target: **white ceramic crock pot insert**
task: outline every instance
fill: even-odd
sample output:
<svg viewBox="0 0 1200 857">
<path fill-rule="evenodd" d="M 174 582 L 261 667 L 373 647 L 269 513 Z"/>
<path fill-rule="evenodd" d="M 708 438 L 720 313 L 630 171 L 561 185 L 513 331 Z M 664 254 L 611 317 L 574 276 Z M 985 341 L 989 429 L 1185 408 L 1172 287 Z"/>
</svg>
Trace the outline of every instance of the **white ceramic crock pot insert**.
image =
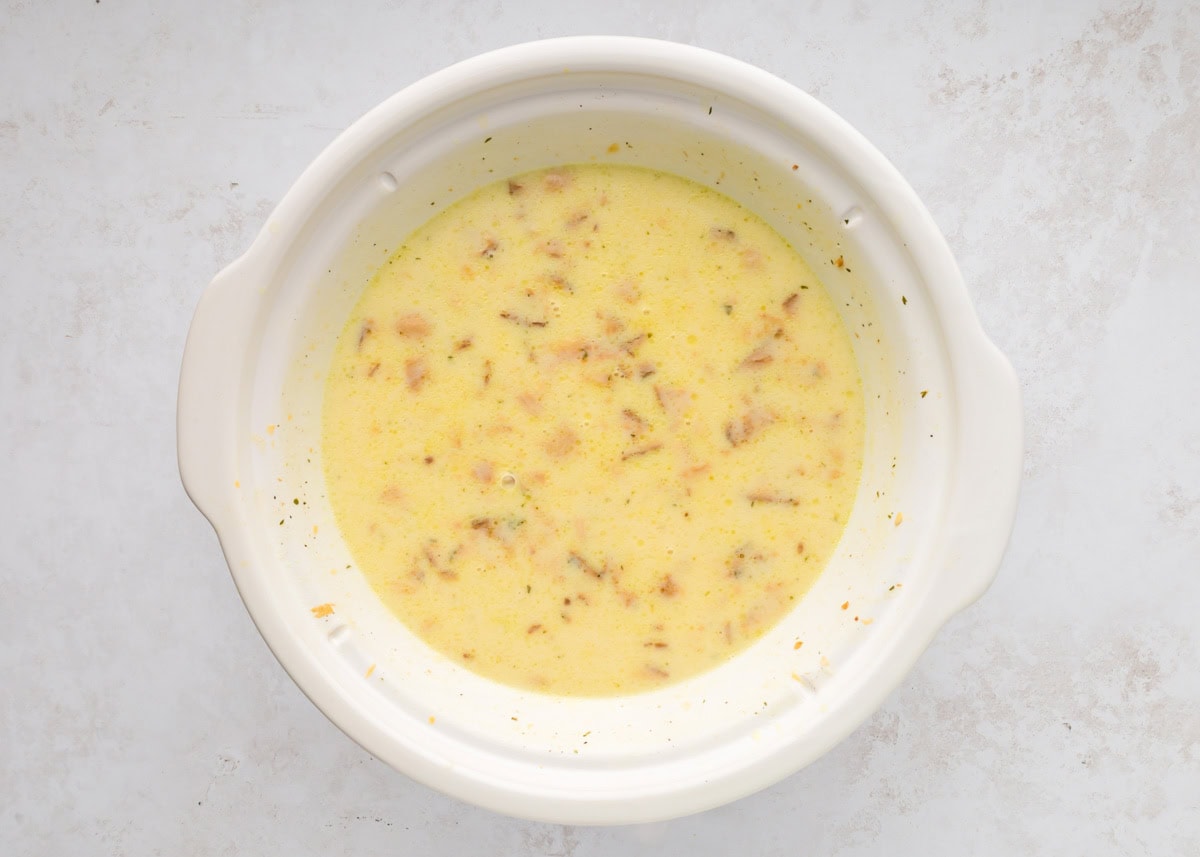
<svg viewBox="0 0 1200 857">
<path fill-rule="evenodd" d="M 250 613 L 286 669 L 331 719 L 373 753 L 428 785 L 506 813 L 561 822 L 628 822 L 660 819 L 717 805 L 772 783 L 818 757 L 865 719 L 900 680 L 944 621 L 979 595 L 994 575 L 1012 524 L 1020 465 L 1020 406 L 1012 370 L 981 333 L 944 240 L 909 187 L 869 144 L 820 104 L 763 71 L 695 48 L 636 39 L 584 38 L 533 43 L 479 57 L 425 79 L 366 115 L 321 155 L 284 199 L 249 252 L 220 275 L 205 293 L 188 337 L 179 402 L 180 466 L 188 492 L 213 524 Z M 714 187 L 759 213 L 793 243 L 823 280 L 852 332 L 868 409 L 866 460 L 857 504 L 834 560 L 798 607 L 751 649 L 716 670 L 658 692 L 582 701 L 523 692 L 480 678 L 426 647 L 383 607 L 360 575 L 339 536 L 324 490 L 319 439 L 322 388 L 335 340 L 368 278 L 412 229 L 482 184 L 548 165 L 592 161 L 664 169 Z"/>
</svg>

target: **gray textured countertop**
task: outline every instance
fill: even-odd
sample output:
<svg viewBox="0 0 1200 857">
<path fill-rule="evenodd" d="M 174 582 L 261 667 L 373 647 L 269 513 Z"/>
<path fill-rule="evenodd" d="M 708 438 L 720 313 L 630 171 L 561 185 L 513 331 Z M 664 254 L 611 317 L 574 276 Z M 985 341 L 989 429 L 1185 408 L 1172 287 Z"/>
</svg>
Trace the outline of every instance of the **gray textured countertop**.
<svg viewBox="0 0 1200 857">
<path fill-rule="evenodd" d="M 0 14 L 0 281 L 1 537 L 6 547 L 0 573 L 0 840 L 5 854 L 510 854 L 517 855 L 734 854 L 1200 854 L 1200 343 L 1194 331 L 1200 307 L 1200 7 L 1188 2 L 1038 3 L 756 3 L 752 15 L 729 3 L 523 3 L 23 2 L 8 0 Z M 564 828 L 502 818 L 431 792 L 376 762 L 324 719 L 276 664 L 242 608 L 212 532 L 181 491 L 174 460 L 174 391 L 187 324 L 207 280 L 247 247 L 273 205 L 319 149 L 365 110 L 419 76 L 486 49 L 538 37 L 583 33 L 643 34 L 698 44 L 756 63 L 813 93 L 863 131 L 908 177 L 950 239 L 987 332 L 1013 361 L 1024 386 L 1027 439 L 1024 488 L 1011 548 L 991 592 L 952 622 L 881 711 L 823 760 L 759 795 L 699 816 L 635 829 Z"/>
</svg>

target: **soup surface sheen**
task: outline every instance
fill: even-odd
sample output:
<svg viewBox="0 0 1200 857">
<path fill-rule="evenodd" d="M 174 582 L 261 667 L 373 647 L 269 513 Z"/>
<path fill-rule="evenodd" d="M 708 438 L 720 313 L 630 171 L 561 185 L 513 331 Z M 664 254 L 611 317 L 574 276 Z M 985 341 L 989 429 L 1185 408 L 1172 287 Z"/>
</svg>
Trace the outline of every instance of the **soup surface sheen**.
<svg viewBox="0 0 1200 857">
<path fill-rule="evenodd" d="M 624 166 L 579 165 L 531 173 L 481 189 L 414 232 L 370 282 L 339 338 L 325 392 L 322 451 L 328 492 L 341 532 L 359 568 L 388 607 L 429 646 L 481 675 L 519 687 L 558 694 L 593 696 L 646 691 L 696 674 L 731 658 L 774 625 L 808 589 L 835 549 L 856 496 L 863 447 L 864 411 L 859 375 L 847 332 L 822 285 L 796 252 L 758 217 L 717 192 L 668 174 Z"/>
</svg>

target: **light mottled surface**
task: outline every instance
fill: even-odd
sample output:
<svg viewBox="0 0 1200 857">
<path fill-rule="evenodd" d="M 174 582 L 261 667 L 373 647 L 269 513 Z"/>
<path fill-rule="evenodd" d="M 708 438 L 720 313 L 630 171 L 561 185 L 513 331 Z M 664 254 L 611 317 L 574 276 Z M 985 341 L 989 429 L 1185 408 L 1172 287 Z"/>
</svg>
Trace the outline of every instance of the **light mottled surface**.
<svg viewBox="0 0 1200 857">
<path fill-rule="evenodd" d="M 1191 2 L 961 3 L 762 2 L 748 16 L 727 2 L 366 2 L 357 4 L 257 2 L 28 2 L 0 9 L 0 403 L 0 537 L 6 547 L 0 570 L 0 837 L 5 855 L 278 853 L 590 855 L 640 854 L 1200 854 L 1200 427 L 1200 239 L 1200 7 Z M 540 36 L 601 32 L 659 36 L 713 48 L 759 64 L 816 94 L 869 136 L 909 177 L 949 237 L 988 331 L 1017 366 L 1027 407 L 1026 480 L 1012 546 L 993 590 L 950 625 L 883 709 L 825 759 L 760 795 L 700 816 L 638 829 L 573 829 L 509 820 L 432 793 L 376 762 L 326 722 L 287 679 L 246 618 L 210 530 L 180 489 L 174 463 L 174 391 L 187 323 L 204 283 L 247 246 L 273 204 L 323 144 L 366 109 L 420 75 L 485 49 Z"/>
</svg>

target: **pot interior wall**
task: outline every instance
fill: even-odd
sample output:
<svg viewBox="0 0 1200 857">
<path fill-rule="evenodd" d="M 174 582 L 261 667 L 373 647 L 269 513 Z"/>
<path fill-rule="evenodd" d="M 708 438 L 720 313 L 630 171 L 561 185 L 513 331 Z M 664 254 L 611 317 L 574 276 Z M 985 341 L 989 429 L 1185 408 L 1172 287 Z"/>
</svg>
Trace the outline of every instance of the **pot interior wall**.
<svg viewBox="0 0 1200 857">
<path fill-rule="evenodd" d="M 902 632 L 931 572 L 921 557 L 941 515 L 954 443 L 950 381 L 938 325 L 912 261 L 885 218 L 833 152 L 796 142 L 796 131 L 746 105 L 681 82 L 653 78 L 563 74 L 557 78 L 496 87 L 417 118 L 379 143 L 371 157 L 347 167 L 340 182 L 289 242 L 277 278 L 261 285 L 270 294 L 242 415 L 246 435 L 239 474 L 250 513 L 261 522 L 259 545 L 301 635 L 347 694 L 406 743 L 421 742 L 454 765 L 499 756 L 590 772 L 589 786 L 603 792 L 614 764 L 687 753 L 716 767 L 760 755 L 832 715 L 854 689 L 856 676 Z M 628 163 L 670 171 L 722 191 L 765 218 L 802 254 L 825 283 L 854 338 L 868 411 L 867 450 L 858 499 L 838 552 L 814 588 L 770 634 L 722 668 L 655 693 L 597 700 L 560 699 L 511 689 L 483 680 L 430 650 L 386 611 L 363 580 L 342 542 L 323 490 L 320 439 L 321 391 L 335 340 L 368 278 L 407 234 L 446 206 L 485 183 L 539 167 L 578 162 Z M 331 605 L 328 615 L 314 616 L 319 605 Z"/>
</svg>

